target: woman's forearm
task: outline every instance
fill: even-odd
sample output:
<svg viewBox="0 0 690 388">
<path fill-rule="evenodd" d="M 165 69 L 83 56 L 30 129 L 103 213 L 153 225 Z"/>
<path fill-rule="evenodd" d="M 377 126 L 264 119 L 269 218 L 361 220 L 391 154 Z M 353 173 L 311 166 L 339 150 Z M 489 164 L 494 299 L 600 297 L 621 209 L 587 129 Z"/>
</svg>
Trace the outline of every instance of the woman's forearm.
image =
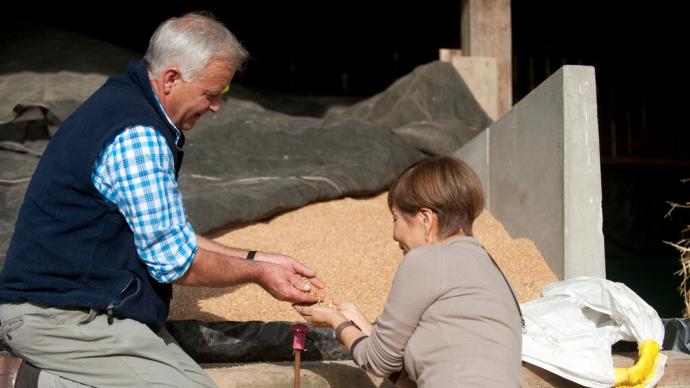
<svg viewBox="0 0 690 388">
<path fill-rule="evenodd" d="M 352 350 L 352 346 L 359 338 L 369 336 L 365 332 L 356 326 L 352 325 L 346 327 L 341 331 L 339 339 L 344 346 L 349 350 Z M 334 330 L 341 324 L 346 322 L 350 322 L 346 317 L 339 313 L 336 318 L 331 322 L 331 325 Z"/>
</svg>

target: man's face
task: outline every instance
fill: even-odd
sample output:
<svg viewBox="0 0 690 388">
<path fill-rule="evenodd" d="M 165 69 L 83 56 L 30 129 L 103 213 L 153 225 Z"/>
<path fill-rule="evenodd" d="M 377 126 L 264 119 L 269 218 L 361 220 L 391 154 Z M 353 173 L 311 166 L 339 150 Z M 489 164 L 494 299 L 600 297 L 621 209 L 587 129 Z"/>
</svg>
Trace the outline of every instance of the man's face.
<svg viewBox="0 0 690 388">
<path fill-rule="evenodd" d="M 166 111 L 177 128 L 184 130 L 191 130 L 201 116 L 208 111 L 217 112 L 221 109 L 221 96 L 223 91 L 230 83 L 236 71 L 221 61 L 216 60 L 209 63 L 198 79 L 187 83 L 180 78 L 175 80 L 166 105 Z"/>
</svg>

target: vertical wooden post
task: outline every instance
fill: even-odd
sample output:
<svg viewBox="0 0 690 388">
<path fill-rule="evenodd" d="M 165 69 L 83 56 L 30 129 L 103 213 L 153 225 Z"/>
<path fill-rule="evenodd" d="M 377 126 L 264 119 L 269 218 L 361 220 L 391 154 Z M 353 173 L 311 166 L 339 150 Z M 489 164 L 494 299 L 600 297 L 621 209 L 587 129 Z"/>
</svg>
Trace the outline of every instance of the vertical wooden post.
<svg viewBox="0 0 690 388">
<path fill-rule="evenodd" d="M 299 350 L 295 350 L 294 371 L 294 388 L 300 388 L 301 386 L 301 382 L 300 380 L 301 374 L 300 370 L 301 366 L 301 351 Z"/>
<path fill-rule="evenodd" d="M 306 342 L 306 336 L 310 329 L 306 326 L 302 324 L 295 324 L 290 327 L 290 330 L 293 331 L 293 347 L 295 360 L 294 371 L 294 388 L 299 388 L 301 383 L 300 379 L 301 373 L 300 374 L 301 362 L 301 351 L 305 350 Z"/>
<path fill-rule="evenodd" d="M 464 56 L 489 57 L 495 57 L 497 62 L 498 100 L 497 107 L 499 117 L 512 107 L 512 35 L 511 0 L 461 0 L 462 9 L 461 20 L 461 49 Z"/>
</svg>

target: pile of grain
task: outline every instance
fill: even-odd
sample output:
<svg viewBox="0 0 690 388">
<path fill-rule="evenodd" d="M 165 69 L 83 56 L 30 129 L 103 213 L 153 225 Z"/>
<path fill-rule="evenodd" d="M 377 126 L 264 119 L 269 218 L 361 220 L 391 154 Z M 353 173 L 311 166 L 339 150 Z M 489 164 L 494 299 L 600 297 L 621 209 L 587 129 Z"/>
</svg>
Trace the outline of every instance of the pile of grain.
<svg viewBox="0 0 690 388">
<path fill-rule="evenodd" d="M 392 218 L 388 209 L 385 194 L 365 199 L 348 198 L 313 204 L 277 217 L 267 222 L 255 224 L 229 232 L 215 240 L 227 245 L 264 251 L 284 253 L 300 260 L 315 270 L 326 284 L 329 297 L 338 297 L 355 303 L 371 321 L 381 313 L 396 269 L 402 258 L 402 253 L 392 238 Z M 289 303 L 276 301 L 258 285 L 251 284 L 242 286 L 218 289 L 175 286 L 170 319 L 198 319 L 208 321 L 232 320 L 237 321 L 259 320 L 266 321 L 302 321 L 301 317 L 293 310 Z M 544 285 L 556 280 L 533 243 L 528 240 L 512 240 L 500 223 L 485 211 L 475 223 L 474 232 L 509 278 L 517 291 L 519 300 L 524 302 L 538 297 Z"/>
<path fill-rule="evenodd" d="M 501 223 L 493 218 L 491 214 L 485 211 L 478 217 L 473 226 L 475 236 L 491 255 L 508 278 L 516 291 L 519 302 L 523 303 L 540 297 L 544 286 L 557 280 L 556 275 L 551 271 L 533 242 L 528 239 L 512 239 Z"/>
</svg>

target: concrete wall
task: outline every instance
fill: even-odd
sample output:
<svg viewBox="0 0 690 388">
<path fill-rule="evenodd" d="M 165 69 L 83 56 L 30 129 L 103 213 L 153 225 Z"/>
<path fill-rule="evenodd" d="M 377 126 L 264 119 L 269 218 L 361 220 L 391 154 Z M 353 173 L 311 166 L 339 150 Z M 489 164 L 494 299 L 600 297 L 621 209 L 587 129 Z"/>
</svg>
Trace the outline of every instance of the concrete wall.
<svg viewBox="0 0 690 388">
<path fill-rule="evenodd" d="M 598 131 L 594 68 L 583 66 L 564 66 L 540 85 L 491 126 L 457 151 L 455 155 L 469 163 L 480 175 L 487 191 L 487 207 L 514 238 L 526 237 L 534 241 L 550 267 L 561 280 L 581 276 L 605 276 L 604 242 L 603 244 Z"/>
</svg>

